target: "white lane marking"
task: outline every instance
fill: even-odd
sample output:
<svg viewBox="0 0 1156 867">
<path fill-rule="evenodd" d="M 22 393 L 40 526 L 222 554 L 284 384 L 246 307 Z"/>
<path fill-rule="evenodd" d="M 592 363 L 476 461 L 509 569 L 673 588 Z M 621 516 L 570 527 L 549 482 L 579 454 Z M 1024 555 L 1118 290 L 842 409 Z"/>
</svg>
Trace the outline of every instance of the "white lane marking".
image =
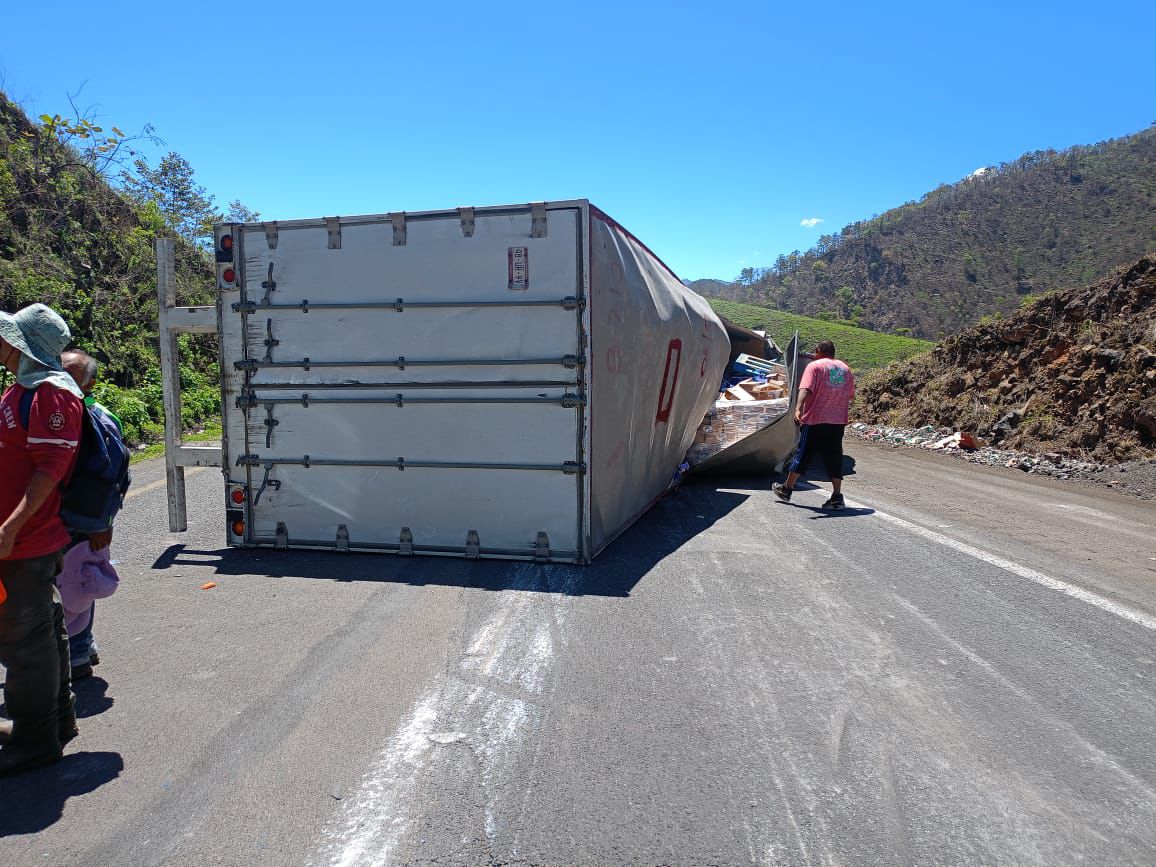
<svg viewBox="0 0 1156 867">
<path fill-rule="evenodd" d="M 1046 575 L 1021 564 L 1008 560 L 974 547 L 958 540 L 868 506 L 848 501 L 848 505 L 858 508 L 871 508 L 875 516 L 924 538 L 965 554 L 1029 580 L 1049 589 L 1057 591 L 1151 630 L 1156 630 L 1156 617 L 1111 600 L 1083 588 Z"/>
<path fill-rule="evenodd" d="M 167 483 L 167 479 L 161 479 L 137 488 L 132 488 L 125 496 L 126 501 L 163 486 Z M 191 468 L 186 468 L 185 474 L 186 478 L 191 475 L 203 471 L 205 467 L 193 467 Z"/>
<path fill-rule="evenodd" d="M 891 594 L 891 598 L 918 619 L 940 639 L 985 673 L 1002 687 L 1016 696 L 1027 706 L 1048 717 L 1049 724 L 1055 731 L 1064 731 L 1091 755 L 1094 761 L 1123 777 L 1133 786 L 1144 792 L 1149 799 L 1156 793 L 1148 783 L 1123 767 L 1110 755 L 1082 736 L 1076 727 L 1057 717 L 1039 709 L 1039 703 L 1035 696 L 1005 676 L 993 665 L 945 632 L 934 619 L 928 616 L 908 600 L 896 594 Z M 947 665 L 949 661 L 940 659 L 941 664 Z"/>
</svg>

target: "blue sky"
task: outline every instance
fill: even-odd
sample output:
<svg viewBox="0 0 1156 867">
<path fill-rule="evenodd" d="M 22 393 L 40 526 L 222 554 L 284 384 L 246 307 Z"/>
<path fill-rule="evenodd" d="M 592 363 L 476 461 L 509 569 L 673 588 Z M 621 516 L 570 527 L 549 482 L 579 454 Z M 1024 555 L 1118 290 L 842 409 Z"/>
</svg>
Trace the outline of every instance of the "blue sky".
<svg viewBox="0 0 1156 867">
<path fill-rule="evenodd" d="M 1150 42 L 1156 20 L 1152 2 L 854 3 L 703 2 L 463 3 L 110 3 L 8 4 L 0 21 L 0 86 L 31 114 L 66 112 L 70 93 L 106 123 L 133 131 L 150 122 L 169 148 L 183 155 L 221 206 L 237 198 L 271 220 L 587 197 L 637 235 L 684 278 L 734 279 L 743 267 L 768 266 L 781 253 L 810 248 L 820 235 L 918 197 L 937 186 L 1032 150 L 1093 143 L 1144 129 L 1156 119 L 1156 82 Z"/>
</svg>

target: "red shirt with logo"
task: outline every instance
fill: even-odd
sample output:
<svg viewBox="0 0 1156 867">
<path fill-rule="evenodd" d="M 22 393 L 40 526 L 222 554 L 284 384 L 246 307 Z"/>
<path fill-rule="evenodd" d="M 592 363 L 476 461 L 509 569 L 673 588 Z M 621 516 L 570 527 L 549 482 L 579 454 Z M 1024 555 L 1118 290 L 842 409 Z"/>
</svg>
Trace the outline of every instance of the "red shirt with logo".
<svg viewBox="0 0 1156 867">
<path fill-rule="evenodd" d="M 855 390 L 854 376 L 848 366 L 840 360 L 831 358 L 818 358 L 807 365 L 799 386 L 810 390 L 810 396 L 806 409 L 800 420 L 802 424 L 832 424 L 847 425 L 849 406 L 854 396 Z"/>
<path fill-rule="evenodd" d="M 22 425 L 19 406 L 26 389 L 18 384 L 11 386 L 0 398 L 0 522 L 8 518 L 24 496 L 34 474 L 38 471 L 60 483 L 69 477 L 73 467 L 82 430 L 83 404 L 74 394 L 46 382 L 36 389 L 32 400 L 27 429 Z M 56 552 L 65 547 L 71 538 L 59 516 L 60 494 L 58 485 L 37 511 L 24 525 L 17 535 L 12 552 L 7 559 L 28 559 Z"/>
</svg>

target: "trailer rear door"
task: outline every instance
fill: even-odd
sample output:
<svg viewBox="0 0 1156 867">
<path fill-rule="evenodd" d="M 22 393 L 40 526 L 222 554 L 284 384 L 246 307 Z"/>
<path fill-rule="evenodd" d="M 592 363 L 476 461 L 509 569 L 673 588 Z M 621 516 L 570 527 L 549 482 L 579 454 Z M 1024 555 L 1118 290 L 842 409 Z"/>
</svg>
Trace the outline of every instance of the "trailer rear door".
<svg viewBox="0 0 1156 867">
<path fill-rule="evenodd" d="M 224 455 L 231 507 L 244 509 L 243 533 L 229 532 L 232 544 L 397 551 L 581 561 L 586 554 L 582 531 L 585 490 L 583 443 L 586 363 L 583 331 L 582 202 L 558 205 L 258 224 L 217 226 L 218 251 L 231 236 L 233 269 L 218 259 L 225 414 Z"/>
</svg>

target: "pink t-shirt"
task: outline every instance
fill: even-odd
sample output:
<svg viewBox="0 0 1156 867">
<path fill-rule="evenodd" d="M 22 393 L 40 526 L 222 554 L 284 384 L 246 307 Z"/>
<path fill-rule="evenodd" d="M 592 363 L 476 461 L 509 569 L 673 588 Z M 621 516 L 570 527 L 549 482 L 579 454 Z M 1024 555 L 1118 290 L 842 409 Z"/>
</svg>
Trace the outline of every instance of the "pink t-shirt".
<svg viewBox="0 0 1156 867">
<path fill-rule="evenodd" d="M 800 419 L 802 424 L 835 424 L 844 425 L 848 423 L 848 410 L 855 393 L 854 377 L 848 366 L 838 359 L 818 358 L 810 363 L 805 370 L 799 386 L 811 391 L 806 410 Z"/>
</svg>

